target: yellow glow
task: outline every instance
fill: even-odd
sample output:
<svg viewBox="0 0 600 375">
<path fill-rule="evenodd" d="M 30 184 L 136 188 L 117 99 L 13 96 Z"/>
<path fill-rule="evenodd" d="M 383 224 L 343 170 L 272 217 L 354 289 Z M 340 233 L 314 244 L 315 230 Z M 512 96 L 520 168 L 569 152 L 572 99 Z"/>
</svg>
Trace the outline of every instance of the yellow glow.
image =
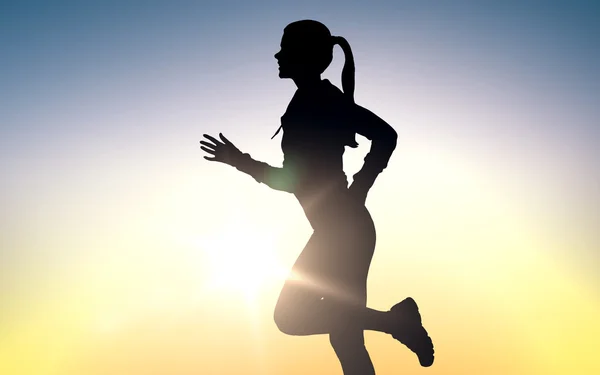
<svg viewBox="0 0 600 375">
<path fill-rule="evenodd" d="M 266 233 L 257 229 L 249 218 L 236 218 L 213 234 L 200 240 L 200 247 L 208 268 L 208 275 L 207 286 L 209 290 L 234 294 L 241 294 L 249 300 L 254 300 L 262 287 L 275 280 L 281 279 L 287 270 L 279 264 L 276 255 L 276 233 Z"/>
</svg>

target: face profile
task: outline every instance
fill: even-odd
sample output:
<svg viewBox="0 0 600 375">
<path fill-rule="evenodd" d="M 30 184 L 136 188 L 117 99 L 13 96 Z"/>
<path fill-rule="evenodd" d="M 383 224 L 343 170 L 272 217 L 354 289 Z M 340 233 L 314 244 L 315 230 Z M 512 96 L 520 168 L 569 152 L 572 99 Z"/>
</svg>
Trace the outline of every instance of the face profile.
<svg viewBox="0 0 600 375">
<path fill-rule="evenodd" d="M 280 51 L 274 55 L 278 63 L 279 69 L 279 77 L 296 79 L 301 78 L 311 78 L 318 77 L 330 65 L 333 55 L 333 39 L 327 27 L 319 22 L 310 20 L 302 20 L 290 24 L 284 29 L 284 33 L 280 45 Z"/>
<path fill-rule="evenodd" d="M 280 51 L 276 53 L 274 57 L 277 59 L 279 70 L 279 77 L 283 79 L 286 78 L 292 78 L 296 76 L 302 75 L 302 65 L 300 61 L 300 57 L 298 53 L 294 49 L 295 46 L 290 43 L 289 39 L 286 39 L 286 35 L 284 35 L 281 42 L 281 47 Z"/>
</svg>

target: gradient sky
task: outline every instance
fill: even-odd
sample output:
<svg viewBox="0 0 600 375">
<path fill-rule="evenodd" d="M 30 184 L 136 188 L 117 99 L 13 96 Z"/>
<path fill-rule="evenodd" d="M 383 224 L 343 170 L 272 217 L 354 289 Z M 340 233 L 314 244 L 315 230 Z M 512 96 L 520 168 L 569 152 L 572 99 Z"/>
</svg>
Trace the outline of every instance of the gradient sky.
<svg viewBox="0 0 600 375">
<path fill-rule="evenodd" d="M 386 335 L 366 332 L 367 344 L 379 374 L 600 374 L 600 169 L 600 7 L 593 1 L 318 1 L 289 2 L 209 1 L 196 2 L 158 1 L 47 2 L 17 1 L 0 5 L 0 373 L 9 375 L 268 374 L 342 373 L 325 337 L 290 338 L 276 331 L 271 313 L 286 273 L 310 235 L 310 228 L 293 196 L 273 191 L 225 165 L 206 162 L 198 145 L 203 133 L 223 133 L 246 153 L 280 167 L 280 137 L 270 140 L 295 89 L 293 82 L 278 79 L 275 58 L 284 26 L 295 20 L 317 19 L 350 42 L 356 59 L 356 100 L 388 121 L 399 133 L 398 148 L 366 201 L 378 230 L 378 243 L 369 280 L 369 306 L 384 310 L 409 295 L 416 299 L 436 346 L 436 362 L 431 369 L 421 369 L 414 355 Z M 346 171 L 351 179 L 370 145 L 359 136 L 360 148 L 345 153 Z M 334 61 L 323 76 L 339 86 L 343 54 L 336 48 Z"/>
</svg>

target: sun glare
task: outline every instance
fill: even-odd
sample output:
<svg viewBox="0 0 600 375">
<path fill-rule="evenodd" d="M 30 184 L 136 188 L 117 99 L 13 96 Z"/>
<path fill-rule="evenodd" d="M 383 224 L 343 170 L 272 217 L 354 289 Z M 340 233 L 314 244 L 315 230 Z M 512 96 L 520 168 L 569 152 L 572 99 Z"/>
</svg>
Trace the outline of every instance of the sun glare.
<svg viewBox="0 0 600 375">
<path fill-rule="evenodd" d="M 284 277 L 285 269 L 279 264 L 276 254 L 276 234 L 261 231 L 252 226 L 251 222 L 244 222 L 235 220 L 220 231 L 201 241 L 202 251 L 209 270 L 208 281 L 208 287 L 213 290 L 240 293 L 248 299 L 252 299 L 264 288 Z"/>
</svg>

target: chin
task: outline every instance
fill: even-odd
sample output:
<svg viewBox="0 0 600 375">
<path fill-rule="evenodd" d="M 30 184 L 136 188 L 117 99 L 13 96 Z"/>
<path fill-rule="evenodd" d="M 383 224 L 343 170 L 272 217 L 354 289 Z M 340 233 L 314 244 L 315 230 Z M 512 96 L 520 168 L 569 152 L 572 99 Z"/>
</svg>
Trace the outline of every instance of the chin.
<svg viewBox="0 0 600 375">
<path fill-rule="evenodd" d="M 278 73 L 279 78 L 285 79 L 286 78 L 290 78 L 289 74 L 288 73 L 285 69 L 281 69 L 281 67 L 280 66 Z"/>
</svg>

